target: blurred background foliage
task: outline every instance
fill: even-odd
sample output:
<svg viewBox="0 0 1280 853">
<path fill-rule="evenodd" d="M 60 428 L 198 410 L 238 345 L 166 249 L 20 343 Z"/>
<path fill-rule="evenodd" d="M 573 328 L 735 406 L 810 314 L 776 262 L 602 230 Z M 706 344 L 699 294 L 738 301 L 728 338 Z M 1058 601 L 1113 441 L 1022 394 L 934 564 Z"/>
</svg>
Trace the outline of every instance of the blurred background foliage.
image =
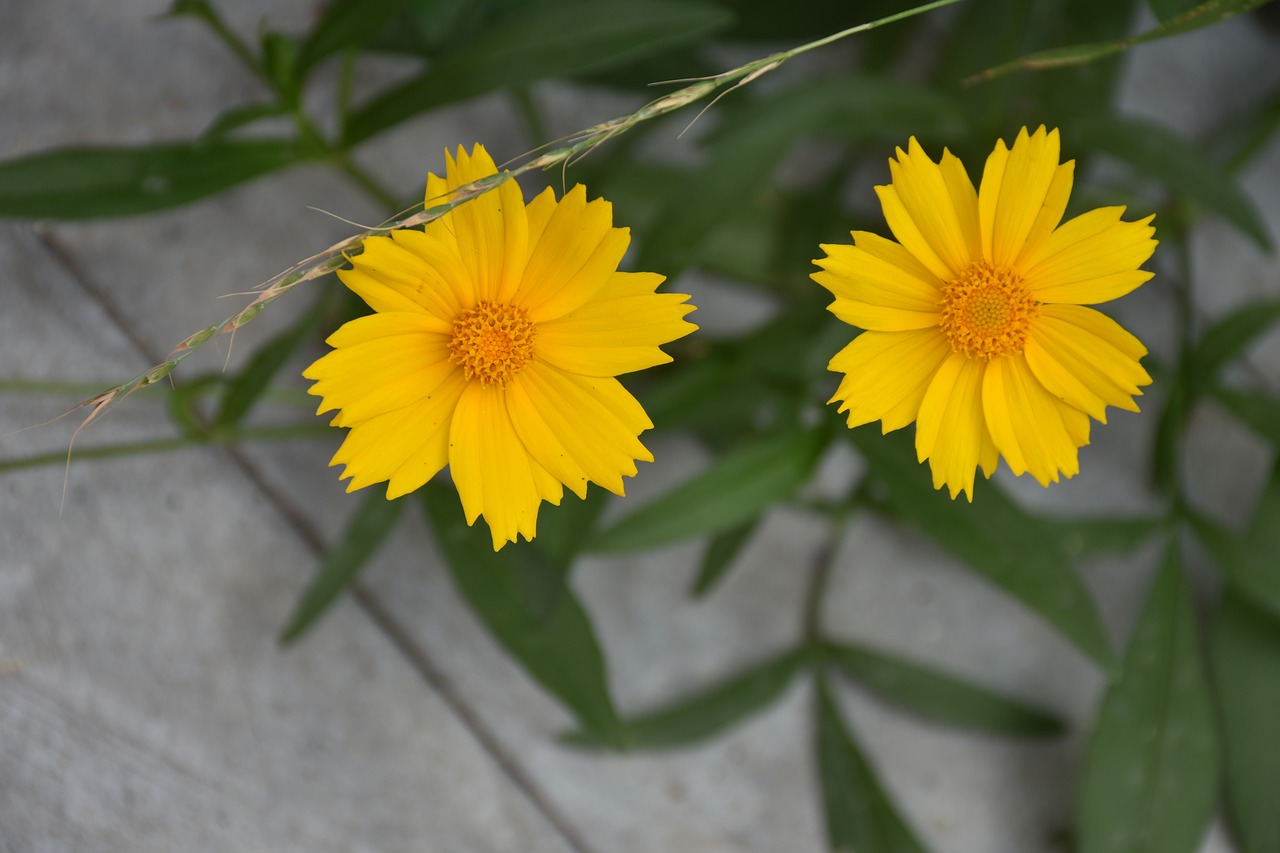
<svg viewBox="0 0 1280 853">
<path fill-rule="evenodd" d="M 1203 215 L 1217 216 L 1269 251 L 1275 239 L 1235 176 L 1280 128 L 1280 90 L 1254 102 L 1195 140 L 1116 111 L 1116 82 L 1128 49 L 1246 13 L 1278 17 L 1257 1 L 1131 0 L 965 0 L 873 30 L 780 68 L 720 99 L 682 143 L 695 157 L 655 158 L 702 106 L 634 126 L 544 181 L 578 183 L 611 200 L 636 237 L 630 264 L 674 277 L 688 268 L 709 271 L 772 300 L 771 320 L 737 336 L 697 335 L 670 346 L 676 363 L 629 380 L 660 431 L 690 433 L 712 453 L 715 461 L 659 497 L 602 522 L 602 492 L 542 509 L 538 539 L 493 553 L 486 532 L 465 527 L 455 493 L 438 479 L 415 495 L 388 503 L 377 487 L 353 498 L 351 520 L 301 596 L 281 640 L 294 642 L 336 601 L 407 510 L 424 512 L 458 589 L 495 638 L 577 721 L 562 740 L 578 749 L 669 749 L 711 738 L 773 702 L 799 677 L 813 680 L 813 761 L 832 849 L 900 852 L 926 848 L 886 791 L 829 685 L 850 679 L 911 715 L 1013 737 L 1054 737 L 1066 727 L 1056 714 L 880 648 L 837 641 L 823 629 L 821 603 L 838 545 L 853 516 L 872 512 L 915 531 L 1043 618 L 1098 666 L 1110 680 L 1085 745 L 1072 850 L 1195 851 L 1220 805 L 1242 852 L 1280 852 L 1280 468 L 1273 472 L 1252 516 L 1225 526 L 1199 505 L 1187 480 L 1183 436 L 1193 406 L 1210 397 L 1274 447 L 1280 445 L 1280 397 L 1229 369 L 1280 320 L 1280 296 L 1252 304 L 1208 324 L 1193 310 L 1189 228 Z M 1042 123 L 1062 129 L 1064 155 L 1082 162 L 1069 216 L 1102 203 L 1126 203 L 1130 219 L 1157 213 L 1159 286 L 1179 295 L 1177 346 L 1147 360 L 1158 383 L 1141 416 L 1159 421 L 1144 469 L 1164 511 L 1143 517 L 1062 517 L 1029 512 L 992 482 L 980 482 L 972 505 L 935 492 L 912 452 L 910 429 L 882 438 L 876 424 L 851 431 L 822 403 L 835 383 L 824 365 L 852 332 L 824 312 L 828 296 L 808 280 L 819 242 L 846 240 L 850 228 L 885 231 L 868 189 L 894 147 L 914 134 L 934 156 L 946 145 L 975 173 L 996 139 Z M 213 117 L 201 138 L 157 145 L 58 149 L 0 163 L 0 217 L 67 220 L 140 214 L 181 205 L 302 162 L 329 163 L 392 214 L 420 200 L 421 187 L 383 187 L 352 156 L 364 142 L 424 113 L 501 90 L 535 146 L 553 143 L 534 85 L 552 79 L 646 103 L 656 81 L 699 77 L 911 8 L 909 3 L 738 0 L 332 0 L 305 33 L 262 29 L 257 43 L 242 42 L 223 22 L 211 0 L 176 0 L 171 15 L 198 20 L 261 80 L 261 97 Z M 634 552 L 697 536 L 708 542 L 689 596 L 709 596 L 752 543 L 764 512 L 784 501 L 827 520 L 827 544 L 811 567 L 803 633 L 792 648 L 637 715 L 618 711 L 591 617 L 574 592 L 571 570 L 582 555 Z M 321 424 L 253 428 L 245 419 L 267 397 L 296 399 L 301 380 L 280 370 L 360 307 L 339 286 L 326 286 L 291 328 L 263 343 L 237 374 L 179 377 L 167 395 L 173 440 L 87 449 L 78 458 L 152 452 L 198 443 L 290 439 L 328 429 Z M 1092 555 L 1126 553 L 1162 540 L 1165 558 L 1127 646 L 1114 648 L 1075 564 Z M 354 70 L 371 53 L 412 59 L 418 69 L 370 95 L 352 97 Z M 865 473 L 834 495 L 806 487 L 835 446 L 848 443 L 865 463 Z M 1196 603 L 1184 572 L 1189 547 L 1207 549 L 1220 571 L 1220 593 Z M 323 63 L 338 65 L 333 103 L 318 114 L 305 92 Z M 0 471 L 64 461 L 60 455 L 0 461 Z"/>
</svg>

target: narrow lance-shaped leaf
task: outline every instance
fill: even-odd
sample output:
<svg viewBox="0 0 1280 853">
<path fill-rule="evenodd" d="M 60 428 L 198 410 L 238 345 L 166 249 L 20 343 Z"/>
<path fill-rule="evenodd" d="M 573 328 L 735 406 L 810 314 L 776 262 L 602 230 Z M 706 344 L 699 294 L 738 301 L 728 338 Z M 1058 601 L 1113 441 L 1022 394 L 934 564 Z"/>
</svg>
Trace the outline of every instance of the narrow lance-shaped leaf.
<svg viewBox="0 0 1280 853">
<path fill-rule="evenodd" d="M 828 839 L 831 849 L 848 853 L 925 853 L 925 849 L 896 809 L 871 766 L 846 728 L 824 679 L 819 678 L 816 693 L 816 749 Z"/>
<path fill-rule="evenodd" d="M 1174 551 L 1170 551 L 1155 581 L 1124 660 L 1123 673 L 1104 698 L 1086 754 L 1079 803 L 1080 848 L 1082 853 L 1190 853 L 1197 850 L 1216 806 L 1220 760 L 1211 695 L 1203 669 L 1190 593 Z"/>
<path fill-rule="evenodd" d="M 538 518 L 538 534 L 532 545 L 540 550 L 563 572 L 567 572 L 594 532 L 598 519 L 608 500 L 608 494 L 603 488 L 588 488 L 587 498 L 580 500 L 570 494 L 566 494 L 558 507 L 543 506 Z"/>
<path fill-rule="evenodd" d="M 1280 619 L 1280 462 L 1278 462 L 1257 504 L 1252 521 L 1243 536 L 1234 536 L 1202 516 L 1192 514 L 1190 519 L 1197 534 L 1229 576 L 1237 591 Z"/>
<path fill-rule="evenodd" d="M 1107 553 L 1128 553 L 1138 548 L 1166 527 L 1167 522 L 1162 518 L 1134 516 L 1130 517 L 1091 517 L 1063 518 L 1043 517 L 1043 524 L 1055 532 L 1065 553 L 1074 558 Z"/>
<path fill-rule="evenodd" d="M 826 647 L 829 659 L 847 676 L 888 701 L 922 717 L 946 724 L 1008 734 L 1040 736 L 1058 734 L 1065 728 L 1063 722 L 1052 714 L 943 672 L 873 649 L 850 644 L 834 643 Z"/>
<path fill-rule="evenodd" d="M 1280 449 L 1280 400 L 1260 391 L 1245 391 L 1218 385 L 1211 392 L 1215 399 L 1237 418 L 1270 443 L 1275 448 Z"/>
<path fill-rule="evenodd" d="M 508 17 L 461 49 L 443 58 L 424 73 L 373 99 L 350 117 L 343 138 L 353 145 L 417 114 L 443 104 L 464 100 L 506 86 L 526 86 L 538 80 L 601 69 L 695 40 L 732 22 L 731 14 L 717 7 L 701 3 L 666 0 L 606 0 L 591 2 L 534 5 Z"/>
<path fill-rule="evenodd" d="M 704 554 L 691 590 L 692 594 L 698 597 L 703 596 L 721 581 L 735 562 L 759 525 L 760 518 L 756 517 L 745 523 L 722 532 L 712 537 Z"/>
<path fill-rule="evenodd" d="M 306 159 L 306 154 L 295 142 L 279 140 L 243 140 L 131 147 L 57 149 L 0 163 L 0 217 L 43 218 L 72 220 L 140 214 L 185 204 Z"/>
<path fill-rule="evenodd" d="M 558 568 L 539 550 L 518 542 L 494 553 L 487 531 L 467 526 L 455 491 L 441 482 L 430 482 L 420 492 L 423 506 L 456 587 L 492 635 L 525 670 L 574 714 L 583 729 L 614 745 L 622 743 L 620 726 L 608 688 L 604 661 L 592 626 L 585 611 Z"/>
<path fill-rule="evenodd" d="M 1033 609 L 1104 668 L 1114 669 L 1115 657 L 1095 605 L 1063 549 L 1059 537 L 1044 523 L 1020 509 L 992 484 L 979 481 L 972 504 L 953 500 L 931 487 L 928 469 L 916 463 L 910 437 L 902 432 L 885 436 L 864 426 L 849 433 L 874 474 L 887 488 L 890 503 L 942 548 L 954 555 L 994 584 Z"/>
<path fill-rule="evenodd" d="M 897 138 L 910 133 L 955 133 L 964 126 L 957 106 L 944 95 L 913 85 L 861 75 L 842 75 L 789 88 L 743 110 L 717 133 L 707 164 L 676 190 L 641 245 L 640 267 L 676 270 L 700 260 L 709 236 L 725 219 L 725 211 L 736 210 L 769 183 L 774 171 L 792 145 L 801 137 L 821 133 L 855 141 L 871 138 Z"/>
<path fill-rule="evenodd" d="M 1220 22 L 1262 5 L 1270 0 L 1207 0 L 1149 30 L 1138 35 L 1110 41 L 1071 45 L 1037 52 L 988 69 L 967 79 L 967 83 L 983 82 L 1016 70 L 1040 70 L 1072 66 L 1094 61 L 1123 51 L 1135 45 L 1168 37 Z"/>
<path fill-rule="evenodd" d="M 296 605 L 280 637 L 280 642 L 289 643 L 295 640 L 313 624 L 337 599 L 350 584 L 389 534 L 403 509 L 404 502 L 399 500 L 387 500 L 384 494 L 375 490 L 368 492 L 338 539 L 325 555 L 315 575 Z"/>
<path fill-rule="evenodd" d="M 1242 853 L 1272 853 L 1280 848 L 1280 809 L 1276 809 L 1276 794 L 1280 787 L 1280 621 L 1228 588 L 1219 608 L 1213 629 L 1212 659 L 1225 751 L 1227 809 Z"/>
<path fill-rule="evenodd" d="M 589 550 L 602 553 L 616 553 L 656 547 L 697 535 L 729 529 L 754 516 L 773 503 L 786 497 L 808 478 L 824 444 L 824 435 L 818 430 L 792 429 L 728 454 L 715 462 L 711 467 L 608 527 L 590 543 Z"/>
<path fill-rule="evenodd" d="M 320 315 L 320 311 L 324 304 L 322 300 L 289 328 L 260 347 L 250 360 L 228 384 L 215 419 L 215 425 L 222 428 L 231 427 L 239 423 L 266 390 L 271 381 L 291 356 L 307 339 Z"/>
<path fill-rule="evenodd" d="M 710 687 L 680 699 L 666 706 L 624 721 L 624 745 L 633 749 L 671 748 L 700 742 L 720 733 L 763 709 L 780 697 L 807 659 L 807 650 L 795 650 L 751 666 Z M 589 732 L 572 732 L 561 737 L 564 742 L 583 747 L 607 747 L 613 745 Z"/>
<path fill-rule="evenodd" d="M 1238 357 L 1280 318 L 1280 300 L 1264 300 L 1247 305 L 1216 321 L 1203 335 L 1192 351 L 1191 364 L 1193 391 L 1199 393 L 1206 391 L 1217 378 L 1222 369 Z"/>
<path fill-rule="evenodd" d="M 1122 160 L 1138 172 L 1161 182 L 1180 195 L 1222 216 L 1265 249 L 1272 245 L 1268 229 L 1256 206 L 1232 175 L 1207 157 L 1201 150 L 1181 136 L 1155 123 L 1114 116 L 1078 122 L 1071 130 L 1071 143 L 1076 147 L 1102 151 Z"/>
<path fill-rule="evenodd" d="M 323 17 L 313 31 L 306 37 L 298 51 L 296 64 L 297 74 L 302 75 L 325 57 L 362 44 L 369 40 L 406 5 L 407 0 L 335 0 L 325 7 Z"/>
</svg>

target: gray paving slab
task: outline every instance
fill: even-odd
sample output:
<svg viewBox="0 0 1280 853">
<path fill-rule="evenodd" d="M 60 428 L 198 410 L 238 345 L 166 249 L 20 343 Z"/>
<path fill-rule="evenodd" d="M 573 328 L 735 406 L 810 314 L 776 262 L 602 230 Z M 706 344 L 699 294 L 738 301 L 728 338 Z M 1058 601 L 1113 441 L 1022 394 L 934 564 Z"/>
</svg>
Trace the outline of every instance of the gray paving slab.
<svg viewBox="0 0 1280 853">
<path fill-rule="evenodd" d="M 0 797 L 0 835 L 18 849 L 72 849 L 94 840 L 110 849 L 335 849 L 562 850 L 563 843 L 497 763 L 506 762 L 594 851 L 813 851 L 822 848 L 805 688 L 796 688 L 768 712 L 701 748 L 644 756 L 600 757 L 563 749 L 552 740 L 570 719 L 491 643 L 452 589 L 421 523 L 411 518 L 361 580 L 361 594 L 434 673 L 427 687 L 360 608 L 344 603 L 296 650 L 278 654 L 272 641 L 313 561 L 299 537 L 330 538 L 354 505 L 325 464 L 337 440 L 243 449 L 270 500 L 215 452 L 75 467 L 61 521 L 51 514 L 62 476 L 36 471 L 0 481 L 5 529 L 22 531 L 0 545 L 0 661 L 20 661 L 20 673 L 0 676 L 0 790 L 22 790 L 8 810 Z M 1097 672 L 1042 624 L 930 547 L 885 524 L 861 522 L 846 540 L 825 616 L 836 631 L 935 662 L 1056 709 L 1077 723 L 1072 738 L 1042 744 L 978 737 L 921 724 L 850 690 L 841 695 L 870 754 L 924 836 L 940 850 L 975 853 L 1051 853 L 1068 823 L 1082 730 L 1101 694 Z M 2 156 L 62 143 L 154 140 L 197 133 L 214 110 L 254 97 L 254 84 L 192 25 L 145 22 L 166 3 L 137 0 L 113 4 L 23 3 L 0 36 L 0 91 L 7 119 L 0 128 Z M 243 290 L 348 232 L 347 226 L 304 210 L 311 203 L 357 220 L 377 217 L 373 206 L 322 171 L 302 168 L 174 213 L 120 222 L 51 228 L 48 235 L 153 353 L 229 312 L 221 295 Z M 638 711 L 784 646 L 798 631 L 804 575 L 820 529 L 799 513 L 778 511 L 723 588 L 704 603 L 687 600 L 698 545 L 579 566 L 574 582 L 597 621 L 621 706 Z M 1188 104 L 1226 108 L 1220 91 L 1261 92 L 1270 45 L 1240 21 L 1137 53 L 1121 100 L 1127 109 L 1194 132 L 1216 116 Z M 4 318 L 25 318 L 0 339 L 5 363 L 30 376 L 92 376 L 144 366 L 103 316 L 71 310 L 85 302 L 32 236 L 10 231 L 7 245 L 64 286 Z M 1146 510 L 1154 503 L 1141 466 L 1156 407 L 1096 431 L 1080 477 L 1046 492 L 1018 481 L 1011 488 L 1027 504 L 1069 512 Z M 445 145 L 495 138 L 499 158 L 523 147 L 500 100 L 491 99 L 397 130 L 364 152 L 365 163 L 395 185 L 416 188 Z M 1200 500 L 1226 518 L 1239 513 L 1261 482 L 1268 450 L 1209 408 L 1192 422 Z M 1206 318 L 1277 289 L 1277 264 L 1210 217 L 1197 232 L 1198 303 Z M 1148 552 L 1134 560 L 1090 562 L 1085 573 L 1117 641 L 1126 637 L 1156 558 Z M 629 491 L 639 501 L 706 460 L 691 444 L 663 439 Z M 1170 299 L 1153 282 L 1117 310 L 1160 353 L 1172 341 Z M 1245 186 L 1280 232 L 1280 145 L 1250 169 Z M 143 435 L 156 424 L 154 404 L 138 401 L 110 418 L 120 435 Z M 1264 380 L 1275 379 L 1280 347 L 1271 339 L 1251 353 Z M 234 26 L 251 33 L 261 8 L 247 1 L 226 4 Z M 23 449 L 59 445 L 66 433 L 33 432 L 3 439 Z M 268 8 L 281 27 L 303 21 L 311 6 L 299 0 Z M 300 306 L 284 304 L 241 334 L 258 339 Z M 191 369 L 217 369 L 227 352 L 220 348 Z M 1202 849 L 1210 853 L 1231 849 L 1216 829 Z M 682 282 L 717 305 L 715 284 Z M 48 356 L 30 369 L 31 340 Z M 305 530 L 281 520 L 281 502 Z"/>
<path fill-rule="evenodd" d="M 0 839 L 14 851 L 127 850 L 404 850 L 565 851 L 569 848 L 398 650 L 361 612 L 346 604 L 331 614 L 335 629 L 296 649 L 280 650 L 273 641 L 315 556 L 283 523 L 277 511 L 219 450 L 203 449 L 147 458 L 73 464 L 64 503 L 59 465 L 8 474 L 0 485 L 0 660 L 8 662 L 0 686 Z M 30 379 L 94 378 L 139 369 L 142 359 L 29 230 L 8 225 L 0 229 L 0 263 L 7 272 L 0 313 L 0 359 Z M 0 432 L 6 457 L 66 447 L 71 424 L 11 434 L 58 411 L 63 401 L 7 395 L 0 400 Z M 95 427 L 97 441 L 118 441 L 154 430 L 157 415 L 143 403 Z"/>
</svg>

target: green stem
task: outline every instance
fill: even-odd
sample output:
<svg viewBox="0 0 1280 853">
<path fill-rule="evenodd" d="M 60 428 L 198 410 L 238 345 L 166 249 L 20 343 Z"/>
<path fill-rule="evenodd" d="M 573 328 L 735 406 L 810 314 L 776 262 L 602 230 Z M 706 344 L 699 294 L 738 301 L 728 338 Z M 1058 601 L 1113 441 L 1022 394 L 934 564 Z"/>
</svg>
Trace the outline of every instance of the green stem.
<svg viewBox="0 0 1280 853">
<path fill-rule="evenodd" d="M 850 516 L 846 514 L 833 520 L 828 530 L 828 534 L 822 546 L 813 558 L 809 584 L 805 597 L 803 621 L 804 644 L 815 649 L 820 648 L 825 642 L 821 621 L 821 609 L 824 596 L 834 565 L 837 552 L 848 526 Z"/>
<path fill-rule="evenodd" d="M 236 442 L 286 440 L 321 437 L 333 433 L 328 425 L 307 424 L 294 426 L 266 427 L 246 430 L 222 431 L 203 436 L 187 436 L 165 439 L 126 443 L 44 454 L 16 459 L 0 460 L 0 473 L 53 464 L 59 464 L 92 459 L 104 459 L 124 456 L 177 450 L 189 447 Z"/>
</svg>

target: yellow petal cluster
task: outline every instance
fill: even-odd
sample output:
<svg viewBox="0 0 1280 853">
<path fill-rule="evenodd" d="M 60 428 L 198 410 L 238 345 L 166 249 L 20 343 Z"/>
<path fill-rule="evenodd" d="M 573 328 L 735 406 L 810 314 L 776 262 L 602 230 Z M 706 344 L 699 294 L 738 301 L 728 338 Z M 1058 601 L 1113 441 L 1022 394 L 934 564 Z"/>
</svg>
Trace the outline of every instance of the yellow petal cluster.
<svg viewBox="0 0 1280 853">
<path fill-rule="evenodd" d="M 1089 442 L 1091 417 L 1105 424 L 1108 405 L 1137 412 L 1135 398 L 1152 379 L 1138 361 L 1148 351 L 1136 338 L 1102 313 L 1084 306 L 1110 301 L 1133 290 L 1153 276 L 1140 268 L 1156 248 L 1151 216 L 1136 222 L 1122 221 L 1123 207 L 1103 207 L 1062 222 L 1073 180 L 1074 161 L 1061 163 L 1059 133 L 1041 127 L 1033 134 L 1022 128 L 1011 149 L 1000 140 L 988 159 L 977 191 L 959 160 L 945 149 L 939 162 L 932 161 L 914 138 L 890 160 L 891 184 L 875 187 L 894 241 L 866 232 L 852 232 L 853 244 L 821 245 L 826 254 L 812 278 L 835 295 L 829 309 L 845 322 L 865 330 L 831 360 L 829 368 L 844 375 L 834 396 L 852 427 L 880 419 L 884 433 L 915 423 L 917 458 L 930 463 L 935 489 L 946 485 L 953 499 L 962 491 L 971 499 L 977 467 L 989 478 L 1002 456 L 1014 474 L 1030 473 L 1042 486 L 1079 473 L 1077 449 Z"/>
<path fill-rule="evenodd" d="M 541 502 L 560 503 L 564 487 L 584 498 L 589 481 L 623 495 L 623 477 L 636 474 L 635 461 L 653 459 L 637 436 L 652 425 L 638 401 L 613 377 L 671 361 L 659 346 L 693 332 L 686 295 L 655 293 L 664 276 L 617 271 L 630 240 L 629 229 L 612 227 L 612 206 L 602 199 L 588 201 L 584 187 L 576 186 L 558 201 L 549 188 L 526 205 L 520 186 L 511 179 L 424 226 L 369 239 L 339 276 L 374 312 L 345 324 L 327 339 L 333 350 L 304 371 L 321 403 L 317 412 L 338 410 L 332 424 L 349 430 L 331 465 L 343 465 L 349 491 L 386 481 L 388 500 L 414 491 L 448 465 L 469 524 L 484 516 L 496 550 L 520 535 L 532 540 Z M 495 164 L 481 145 L 469 154 L 459 147 L 456 159 L 447 152 L 446 177 L 428 176 L 427 206 L 449 199 L 461 186 L 496 174 Z"/>
</svg>

